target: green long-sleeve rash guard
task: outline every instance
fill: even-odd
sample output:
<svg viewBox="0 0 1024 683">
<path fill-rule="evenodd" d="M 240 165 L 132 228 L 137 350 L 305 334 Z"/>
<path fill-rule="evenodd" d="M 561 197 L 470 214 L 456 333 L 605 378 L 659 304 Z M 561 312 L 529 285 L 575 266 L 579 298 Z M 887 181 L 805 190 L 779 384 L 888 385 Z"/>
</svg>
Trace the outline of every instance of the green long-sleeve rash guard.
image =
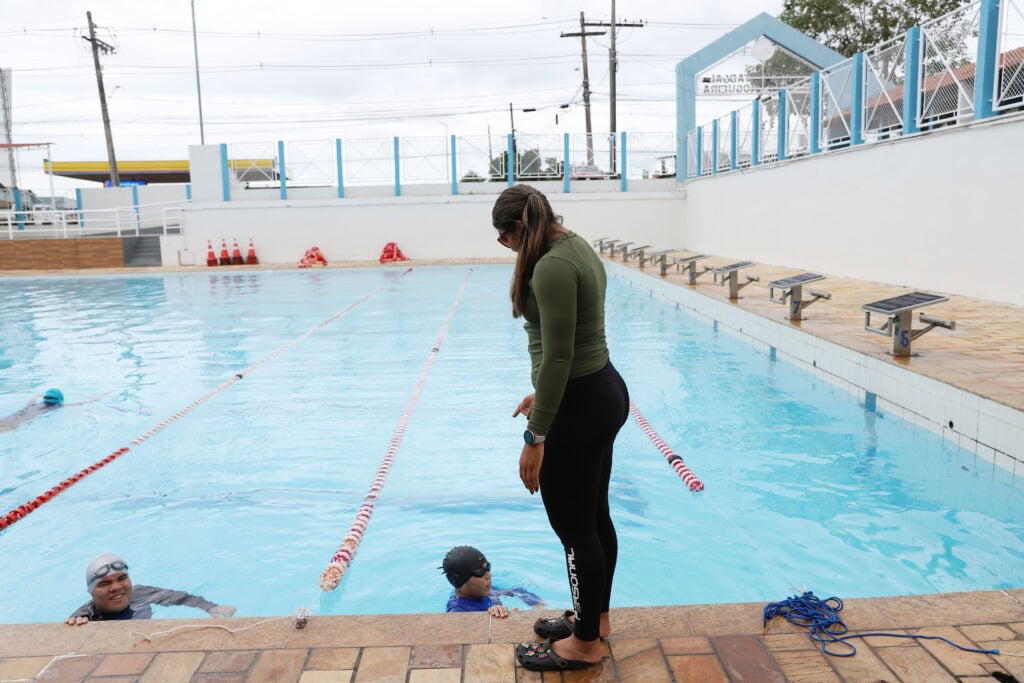
<svg viewBox="0 0 1024 683">
<path fill-rule="evenodd" d="M 556 239 L 536 264 L 524 313 L 532 366 L 532 380 L 536 394 L 528 425 L 531 430 L 544 435 L 548 433 L 562 399 L 568 379 L 595 373 L 607 364 L 609 357 L 605 336 L 604 313 L 606 274 L 600 259 L 585 240 L 571 232 Z"/>
</svg>

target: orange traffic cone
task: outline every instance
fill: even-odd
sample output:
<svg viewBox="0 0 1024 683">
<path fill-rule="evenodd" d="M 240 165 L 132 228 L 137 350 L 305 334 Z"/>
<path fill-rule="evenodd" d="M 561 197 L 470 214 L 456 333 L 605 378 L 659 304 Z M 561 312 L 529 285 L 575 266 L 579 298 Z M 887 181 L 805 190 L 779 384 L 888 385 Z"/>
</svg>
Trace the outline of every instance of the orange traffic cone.
<svg viewBox="0 0 1024 683">
<path fill-rule="evenodd" d="M 221 266 L 231 265 L 231 259 L 228 253 L 226 245 L 226 240 L 222 239 L 222 247 L 219 262 Z"/>
<path fill-rule="evenodd" d="M 237 237 L 233 241 L 233 249 L 231 261 L 231 265 L 244 265 L 245 262 L 243 258 L 240 253 L 239 247 L 237 241 Z"/>
<path fill-rule="evenodd" d="M 257 265 L 259 262 L 255 252 L 253 240 L 254 239 L 250 238 L 250 243 L 247 256 L 246 255 L 245 263 L 248 265 Z"/>
<path fill-rule="evenodd" d="M 217 266 L 218 262 L 217 258 L 212 247 L 212 244 L 210 240 L 208 240 L 208 247 L 207 266 Z"/>
</svg>

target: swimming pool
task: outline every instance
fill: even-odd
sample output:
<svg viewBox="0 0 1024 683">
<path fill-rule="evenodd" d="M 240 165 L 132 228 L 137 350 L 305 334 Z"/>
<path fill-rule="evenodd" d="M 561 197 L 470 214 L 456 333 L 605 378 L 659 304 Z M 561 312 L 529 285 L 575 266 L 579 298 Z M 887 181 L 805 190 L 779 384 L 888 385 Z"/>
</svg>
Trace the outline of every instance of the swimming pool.
<svg viewBox="0 0 1024 683">
<path fill-rule="evenodd" d="M 45 415 L 0 436 L 0 515 L 132 441 L 231 378 L 348 308 L 344 315 L 277 355 L 0 534 L 0 572 L 19 581 L 0 601 L 0 623 L 61 620 L 86 599 L 83 566 L 98 552 L 114 551 L 129 560 L 134 582 L 186 590 L 237 607 L 239 616 L 284 615 L 304 606 L 319 614 L 443 611 L 449 589 L 437 566 L 450 546 L 469 543 L 482 549 L 495 566 L 495 585 L 524 585 L 558 608 L 568 603 L 560 549 L 546 522 L 539 497 L 527 494 L 516 476 L 523 421 L 510 418 L 515 405 L 530 390 L 525 335 L 508 313 L 508 266 L 469 268 L 366 269 L 0 279 L 0 409 L 8 415 L 50 385 L 62 388 L 68 402 L 101 399 Z M 976 467 L 974 455 L 762 352 L 617 277 L 609 279 L 608 334 L 613 358 L 645 418 L 705 483 L 705 493 L 691 494 L 635 422 L 629 420 L 618 440 L 611 501 L 622 548 L 612 606 L 778 600 L 799 588 L 846 598 L 1024 586 L 1024 501 L 1009 472 Z M 358 552 L 340 588 L 322 594 L 317 579 L 353 523 L 464 281 L 467 285 L 425 382 Z M 156 608 L 157 617 L 191 616 L 191 610 Z"/>
</svg>

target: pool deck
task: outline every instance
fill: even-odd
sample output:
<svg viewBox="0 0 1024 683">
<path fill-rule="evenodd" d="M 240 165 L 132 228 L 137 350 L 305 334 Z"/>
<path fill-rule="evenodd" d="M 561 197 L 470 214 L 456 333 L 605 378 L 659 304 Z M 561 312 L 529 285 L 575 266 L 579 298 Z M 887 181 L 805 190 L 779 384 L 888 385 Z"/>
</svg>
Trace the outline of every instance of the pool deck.
<svg viewBox="0 0 1024 683">
<path fill-rule="evenodd" d="M 602 664 L 582 671 L 539 675 L 515 666 L 513 643 L 531 638 L 534 612 L 515 612 L 507 620 L 492 620 L 486 613 L 311 617 L 301 630 L 293 617 L 93 623 L 75 627 L 58 624 L 0 625 L 0 681 L 157 681 L 298 681 L 316 683 L 329 681 L 433 683 L 491 681 L 785 682 L 876 681 L 1024 681 L 1024 655 L 1024 633 L 1024 587 L 1009 590 L 846 600 L 841 616 L 852 633 L 885 632 L 941 636 L 966 647 L 1000 651 L 1004 654 L 966 653 L 938 640 L 873 636 L 853 641 L 858 653 L 853 657 L 825 656 L 800 628 L 778 617 L 762 626 L 763 603 L 696 605 L 612 609 L 613 629 Z M 785 307 L 768 302 L 766 282 L 801 271 L 759 265 L 741 272 L 762 278 L 741 291 L 740 308 L 1007 405 L 1024 411 L 1024 308 L 957 296 L 927 312 L 958 322 L 956 331 L 936 330 L 914 342 L 915 357 L 899 361 L 888 355 L 891 341 L 863 330 L 862 304 L 911 291 L 890 285 L 833 277 L 815 285 L 832 293 L 832 301 L 817 302 L 800 323 L 784 321 Z M 708 274 L 692 290 L 726 302 L 727 289 L 713 285 Z M 726 256 L 701 262 L 715 267 L 737 261 Z M 686 288 L 685 277 L 671 271 L 666 280 Z M 5 274 L 48 275 L 53 273 L 35 271 Z M 657 279 L 657 267 L 644 271 Z M 131 269 L 153 271 L 177 271 L 185 269 Z"/>
</svg>

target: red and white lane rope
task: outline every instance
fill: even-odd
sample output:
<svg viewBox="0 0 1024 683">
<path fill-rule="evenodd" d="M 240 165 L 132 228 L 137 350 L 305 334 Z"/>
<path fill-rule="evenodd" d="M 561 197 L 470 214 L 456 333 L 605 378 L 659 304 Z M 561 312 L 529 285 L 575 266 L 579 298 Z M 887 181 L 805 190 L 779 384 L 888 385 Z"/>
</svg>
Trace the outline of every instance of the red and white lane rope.
<svg viewBox="0 0 1024 683">
<path fill-rule="evenodd" d="M 654 430 L 648 423 L 634 403 L 630 401 L 629 408 L 630 412 L 641 428 L 667 460 L 669 464 L 677 473 L 692 492 L 699 492 L 704 490 L 704 486 L 700 479 L 691 471 L 681 458 Z"/>
<path fill-rule="evenodd" d="M 374 510 L 376 502 L 404 436 L 408 422 L 415 407 L 456 311 L 473 270 L 469 269 L 426 363 L 411 395 L 402 411 L 399 421 L 377 472 L 347 534 L 321 575 L 319 582 L 322 591 L 332 591 L 337 588 L 350 565 L 357 551 Z"/>
<path fill-rule="evenodd" d="M 235 375 L 214 389 L 130 442 L 131 446 L 124 446 L 102 459 L 63 481 L 39 496 L 0 517 L 0 531 L 23 518 L 71 486 L 129 451 L 130 447 L 139 445 L 217 394 L 240 380 L 245 376 L 293 347 L 301 341 L 345 315 L 371 297 L 394 283 L 396 279 L 385 284 L 356 301 L 343 310 L 314 327 L 286 345 Z M 409 268 L 401 276 L 408 274 L 413 269 Z"/>
</svg>

